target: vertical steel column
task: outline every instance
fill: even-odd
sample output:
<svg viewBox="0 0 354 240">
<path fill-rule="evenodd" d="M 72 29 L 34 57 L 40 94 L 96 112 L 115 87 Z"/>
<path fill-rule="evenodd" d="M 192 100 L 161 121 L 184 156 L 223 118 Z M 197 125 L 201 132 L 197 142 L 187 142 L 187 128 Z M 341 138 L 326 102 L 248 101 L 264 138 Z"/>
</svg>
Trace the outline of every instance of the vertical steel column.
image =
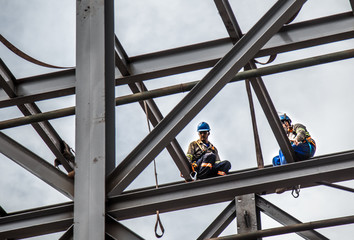
<svg viewBox="0 0 354 240">
<path fill-rule="evenodd" d="M 249 194 L 236 197 L 236 209 L 237 229 L 238 233 L 244 233 L 253 232 L 261 229 L 260 216 L 260 212 L 256 207 L 256 197 L 254 193 L 253 194 Z"/>
<path fill-rule="evenodd" d="M 105 182 L 106 174 L 114 168 L 115 158 L 115 141 L 114 74 L 114 13 L 113 0 L 77 0 L 77 32 L 76 57 L 77 61 L 76 74 L 76 161 L 74 215 L 74 240 L 105 240 Z"/>
</svg>

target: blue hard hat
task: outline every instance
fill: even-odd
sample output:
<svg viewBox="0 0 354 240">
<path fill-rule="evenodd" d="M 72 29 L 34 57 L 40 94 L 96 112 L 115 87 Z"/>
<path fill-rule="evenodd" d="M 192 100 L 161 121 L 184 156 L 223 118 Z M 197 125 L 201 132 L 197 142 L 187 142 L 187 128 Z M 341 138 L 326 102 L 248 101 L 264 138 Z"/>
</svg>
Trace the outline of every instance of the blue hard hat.
<svg viewBox="0 0 354 240">
<path fill-rule="evenodd" d="M 197 131 L 199 132 L 206 131 L 210 131 L 210 127 L 209 124 L 205 122 L 202 122 L 198 124 Z"/>
<path fill-rule="evenodd" d="M 280 121 L 283 122 L 284 121 L 288 121 L 290 126 L 291 124 L 291 119 L 285 114 L 278 116 L 280 117 Z"/>
</svg>

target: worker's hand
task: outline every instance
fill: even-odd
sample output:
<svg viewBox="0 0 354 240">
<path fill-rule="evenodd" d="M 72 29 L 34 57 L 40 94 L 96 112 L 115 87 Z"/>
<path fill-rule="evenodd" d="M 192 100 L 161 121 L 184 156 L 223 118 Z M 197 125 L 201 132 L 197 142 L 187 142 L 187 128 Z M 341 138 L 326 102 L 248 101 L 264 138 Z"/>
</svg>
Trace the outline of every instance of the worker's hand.
<svg viewBox="0 0 354 240">
<path fill-rule="evenodd" d="M 295 139 L 294 141 L 293 141 L 296 146 L 300 143 Z"/>
<path fill-rule="evenodd" d="M 197 163 L 196 162 L 192 162 L 191 164 L 193 172 L 194 171 L 196 171 L 198 167 Z"/>
</svg>

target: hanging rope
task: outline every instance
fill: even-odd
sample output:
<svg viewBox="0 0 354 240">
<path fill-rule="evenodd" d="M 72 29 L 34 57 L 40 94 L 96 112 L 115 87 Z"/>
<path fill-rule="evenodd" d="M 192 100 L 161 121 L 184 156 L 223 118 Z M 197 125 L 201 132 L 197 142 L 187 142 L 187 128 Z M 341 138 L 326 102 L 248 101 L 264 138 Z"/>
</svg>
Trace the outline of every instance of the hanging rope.
<svg viewBox="0 0 354 240">
<path fill-rule="evenodd" d="M 71 67 L 61 67 L 45 63 L 33 58 L 20 50 L 12 44 L 0 34 L 0 40 L 7 48 L 20 57 L 34 64 L 41 66 L 51 68 L 64 69 L 73 68 Z"/>
<path fill-rule="evenodd" d="M 165 230 L 161 221 L 159 213 L 159 210 L 157 210 L 156 213 L 156 221 L 154 229 L 155 233 L 155 235 L 157 238 L 161 238 L 164 234 Z M 155 157 L 153 160 L 154 167 L 155 185 L 156 189 L 158 189 L 158 179 L 156 163 Z M 148 116 L 148 109 L 146 101 L 143 101 L 145 110 L 147 123 L 149 132 L 151 132 L 151 128 Z M 142 93 L 144 90 L 144 88 L 141 81 L 140 83 Z M 161 233 L 158 233 L 158 228 L 160 228 Z"/>
</svg>

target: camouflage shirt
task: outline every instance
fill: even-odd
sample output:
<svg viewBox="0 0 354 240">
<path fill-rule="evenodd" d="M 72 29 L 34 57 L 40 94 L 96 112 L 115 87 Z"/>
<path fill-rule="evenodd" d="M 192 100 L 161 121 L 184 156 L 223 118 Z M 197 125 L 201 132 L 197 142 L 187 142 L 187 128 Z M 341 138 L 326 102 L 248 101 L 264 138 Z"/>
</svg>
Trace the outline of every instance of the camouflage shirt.
<svg viewBox="0 0 354 240">
<path fill-rule="evenodd" d="M 292 130 L 288 132 L 288 135 L 289 139 L 294 140 L 296 139 L 298 142 L 302 142 L 306 140 L 307 138 L 311 137 L 311 136 L 304 125 L 297 123 L 298 124 L 294 124 Z"/>
<path fill-rule="evenodd" d="M 186 154 L 188 159 L 191 163 L 196 161 L 201 158 L 204 153 L 209 153 L 211 152 L 215 154 L 216 156 L 216 163 L 219 162 L 220 162 L 220 158 L 218 154 L 218 152 L 215 146 L 213 146 L 213 144 L 209 142 L 209 146 L 208 146 L 200 140 L 197 140 L 190 143 L 188 149 L 187 154 Z"/>
</svg>

